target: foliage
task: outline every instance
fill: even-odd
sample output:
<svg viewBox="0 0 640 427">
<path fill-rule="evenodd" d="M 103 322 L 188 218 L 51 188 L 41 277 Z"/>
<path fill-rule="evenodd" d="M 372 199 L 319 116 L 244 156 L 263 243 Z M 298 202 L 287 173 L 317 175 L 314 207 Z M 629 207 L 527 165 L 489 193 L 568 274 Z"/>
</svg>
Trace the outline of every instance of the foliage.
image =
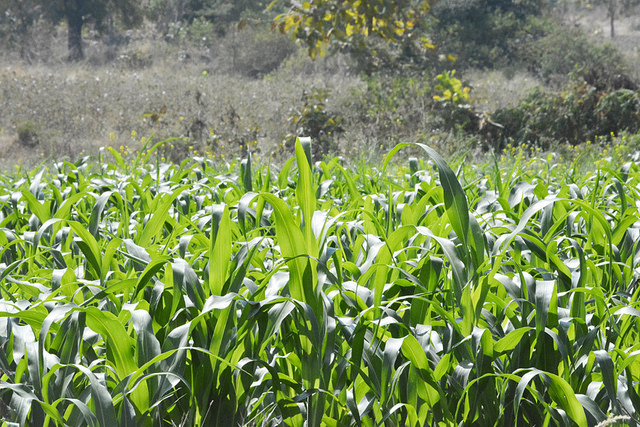
<svg viewBox="0 0 640 427">
<path fill-rule="evenodd" d="M 335 147 L 332 147 L 333 143 L 334 135 L 344 131 L 342 127 L 343 118 L 337 114 L 327 110 L 326 102 L 328 101 L 329 91 L 323 89 L 313 88 L 312 90 L 303 90 L 302 101 L 303 104 L 301 109 L 292 108 L 289 114 L 288 120 L 293 128 L 293 132 L 286 136 L 286 142 L 289 147 L 293 146 L 298 137 L 311 137 L 317 144 L 316 152 L 312 154 L 314 159 L 320 159 L 331 151 L 335 151 Z"/>
<path fill-rule="evenodd" d="M 591 8 L 594 4 L 595 6 L 602 5 L 605 7 L 607 13 L 606 17 L 609 21 L 610 29 L 610 36 L 613 40 L 615 36 L 615 20 L 621 15 L 630 13 L 632 8 L 640 3 L 638 0 L 598 0 L 590 1 L 580 0 L 586 7 Z"/>
<path fill-rule="evenodd" d="M 520 2 L 484 0 L 462 1 L 437 2 L 431 10 L 435 20 L 432 26 L 432 39 L 441 52 L 454 54 L 457 59 L 457 67 L 463 70 L 473 68 L 503 69 L 508 72 L 520 69 L 533 73 L 554 89 L 567 82 L 569 73 L 578 73 L 590 84 L 604 90 L 625 88 L 634 89 L 635 82 L 628 76 L 628 60 L 610 44 L 598 44 L 581 29 L 574 26 L 568 26 L 556 19 L 543 13 L 547 6 L 544 2 Z"/>
<path fill-rule="evenodd" d="M 370 150 L 374 148 L 388 149 L 397 143 L 413 137 L 420 132 L 426 132 L 431 126 L 431 118 L 434 107 L 432 81 L 428 75 L 408 75 L 389 72 L 385 71 L 377 74 L 365 77 L 366 86 L 352 91 L 343 109 L 345 118 L 345 128 L 350 135 L 351 145 L 356 143 L 353 133 L 357 128 L 354 124 L 360 124 L 364 145 L 363 150 Z"/>
<path fill-rule="evenodd" d="M 445 129 L 462 129 L 470 131 L 475 131 L 477 126 L 478 117 L 469 104 L 470 98 L 470 88 L 463 85 L 462 81 L 455 77 L 455 70 L 447 71 L 436 76 L 436 81 L 438 82 L 434 88 L 438 94 L 432 97 L 437 103 L 438 108 L 435 111 L 443 120 L 442 124 Z"/>
<path fill-rule="evenodd" d="M 28 121 L 19 126 L 17 130 L 18 138 L 18 143 L 26 146 L 32 148 L 39 144 L 39 135 L 38 137 L 39 130 L 39 126 L 32 122 Z"/>
<path fill-rule="evenodd" d="M 33 26 L 37 23 L 40 27 L 38 31 L 44 33 L 48 33 L 48 28 L 39 21 L 42 15 L 42 4 L 37 0 L 26 0 L 20 1 L 0 0 L 0 35 L 8 47 L 14 49 L 18 49 L 20 53 L 20 58 L 28 62 L 32 62 L 33 36 Z"/>
<path fill-rule="evenodd" d="M 434 43 L 441 52 L 454 54 L 463 67 L 482 67 L 497 68 L 511 65 L 518 60 L 518 52 L 535 41 L 544 34 L 546 24 L 537 18 L 546 2 L 538 1 L 517 2 L 498 0 L 456 0 L 435 3 L 432 9 L 433 20 L 430 30 Z"/>
<path fill-rule="evenodd" d="M 628 61 L 610 44 L 595 45 L 580 29 L 555 27 L 531 47 L 523 57 L 529 68 L 548 81 L 554 77 L 561 76 L 565 78 L 573 73 L 574 78 L 580 78 L 600 90 L 608 90 L 624 88 L 629 89 L 635 89 L 637 84 L 627 75 Z"/>
<path fill-rule="evenodd" d="M 344 167 L 338 159 L 309 165 L 309 140 L 296 142 L 295 157 L 279 170 L 253 167 L 249 158 L 240 169 L 197 157 L 180 165 L 162 164 L 153 152 L 166 143 L 149 144 L 130 162 L 115 150 L 106 150 L 97 162 L 58 163 L 50 172 L 39 170 L 2 178 L 0 304 L 1 411 L 7 422 L 35 425 L 265 425 L 283 423 L 290 425 L 589 425 L 638 413 L 640 370 L 638 354 L 638 191 L 639 171 L 634 162 L 607 164 L 585 176 L 542 160 L 496 159 L 495 165 L 463 166 L 457 175 L 431 147 L 399 145 L 387 157 L 382 169 Z M 409 167 L 391 167 L 392 158 L 402 149 L 422 150 L 426 160 L 412 160 Z"/>
<path fill-rule="evenodd" d="M 172 24 L 191 25 L 195 21 L 200 19 L 210 23 L 214 26 L 218 35 L 222 35 L 233 25 L 244 19 L 262 19 L 267 5 L 265 1 L 247 0 L 152 0 L 146 11 L 147 15 L 153 21 L 166 33 Z"/>
<path fill-rule="evenodd" d="M 455 107 L 465 106 L 469 98 L 470 87 L 463 86 L 461 81 L 455 77 L 455 70 L 448 72 L 442 73 L 436 76 L 437 84 L 434 89 L 441 94 L 433 96 L 435 101 L 450 104 Z"/>
<path fill-rule="evenodd" d="M 55 23 L 63 21 L 67 24 L 69 56 L 69 60 L 76 61 L 84 58 L 84 53 L 82 45 L 82 30 L 85 25 L 92 24 L 99 30 L 104 30 L 108 24 L 112 24 L 117 15 L 122 26 L 132 26 L 138 23 L 141 17 L 138 3 L 132 0 L 39 0 L 42 5 L 43 16 Z"/>
<path fill-rule="evenodd" d="M 290 10 L 276 18 L 276 24 L 282 33 L 292 33 L 293 37 L 306 45 L 310 56 L 323 55 L 329 45 L 335 46 L 338 50 L 349 53 L 360 60 L 367 55 L 374 58 L 378 57 L 379 42 L 392 42 L 407 50 L 412 43 L 418 44 L 420 49 L 430 49 L 434 47 L 425 36 L 419 38 L 420 28 L 424 27 L 424 21 L 430 6 L 430 0 L 396 0 L 358 1 L 314 0 L 316 1 L 290 2 Z M 375 61 L 368 59 L 365 63 L 375 67 Z M 278 0 L 271 4 L 278 4 Z"/>
<path fill-rule="evenodd" d="M 499 143 L 508 139 L 526 143 L 547 145 L 551 141 L 567 142 L 575 145 L 604 136 L 615 135 L 623 131 L 634 133 L 640 130 L 640 93 L 626 89 L 604 92 L 583 82 L 575 82 L 559 93 L 548 93 L 541 90 L 534 90 L 516 107 L 498 110 L 492 114 L 492 120 L 503 126 L 497 135 L 491 136 Z"/>
<path fill-rule="evenodd" d="M 202 17 L 215 23 L 219 24 L 227 22 L 237 22 L 244 18 L 255 16 L 259 16 L 264 12 L 268 5 L 267 1 L 257 0 L 191 0 L 192 5 L 193 15 L 198 17 Z"/>
</svg>

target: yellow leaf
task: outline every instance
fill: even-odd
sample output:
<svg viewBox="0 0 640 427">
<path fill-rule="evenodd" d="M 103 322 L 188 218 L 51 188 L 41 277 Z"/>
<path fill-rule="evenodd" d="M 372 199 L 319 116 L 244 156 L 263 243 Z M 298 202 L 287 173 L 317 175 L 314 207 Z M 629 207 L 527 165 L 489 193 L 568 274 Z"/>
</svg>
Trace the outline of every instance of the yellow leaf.
<svg viewBox="0 0 640 427">
<path fill-rule="evenodd" d="M 275 5 L 278 1 L 279 0 L 274 0 L 268 5 L 267 10 L 271 10 Z"/>
<path fill-rule="evenodd" d="M 421 43 L 423 48 L 426 49 L 434 49 L 435 47 L 431 42 L 426 36 L 422 36 Z"/>
<path fill-rule="evenodd" d="M 346 29 L 345 27 L 345 32 L 347 36 L 349 36 L 353 35 L 355 31 L 354 30 L 354 26 L 350 25 L 352 24 L 347 24 Z"/>
</svg>

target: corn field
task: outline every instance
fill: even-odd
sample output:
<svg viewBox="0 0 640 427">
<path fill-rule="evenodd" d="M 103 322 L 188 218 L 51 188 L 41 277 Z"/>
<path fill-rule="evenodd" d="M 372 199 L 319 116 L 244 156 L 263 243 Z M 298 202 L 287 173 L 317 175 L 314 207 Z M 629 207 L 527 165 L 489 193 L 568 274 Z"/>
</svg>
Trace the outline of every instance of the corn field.
<svg viewBox="0 0 640 427">
<path fill-rule="evenodd" d="M 157 145 L 128 160 L 109 148 L 96 160 L 57 163 L 49 172 L 43 169 L 0 178 L 0 416 L 4 426 L 212 426 L 256 426 L 595 425 L 617 421 L 637 426 L 640 409 L 640 308 L 640 170 L 634 161 L 581 176 L 539 161 L 539 167 L 493 165 L 486 174 L 463 164 L 456 172 L 428 145 L 400 144 L 390 152 L 381 168 L 344 166 L 339 158 L 312 164 L 309 139 L 297 140 L 294 156 L 281 167 L 254 167 L 249 156 L 236 167 L 217 166 L 205 158 L 188 159 L 180 165 L 163 164 L 153 156 Z M 423 153 L 421 160 L 411 159 L 405 167 L 395 162 L 401 150 Z"/>
</svg>

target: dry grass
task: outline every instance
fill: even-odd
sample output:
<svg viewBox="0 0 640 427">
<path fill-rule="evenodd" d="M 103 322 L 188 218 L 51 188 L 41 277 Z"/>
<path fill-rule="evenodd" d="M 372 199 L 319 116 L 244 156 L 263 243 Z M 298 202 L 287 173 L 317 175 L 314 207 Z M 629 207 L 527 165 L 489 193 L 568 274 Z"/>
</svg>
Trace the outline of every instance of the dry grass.
<svg viewBox="0 0 640 427">
<path fill-rule="evenodd" d="M 473 103 L 475 108 L 482 112 L 491 112 L 500 108 L 516 106 L 521 98 L 522 98 L 532 89 L 543 84 L 540 80 L 530 73 L 520 72 L 515 72 L 511 74 L 501 71 L 488 71 L 475 70 L 465 73 L 465 78 L 473 89 Z"/>
<path fill-rule="evenodd" d="M 202 64 L 181 63 L 152 65 L 136 70 L 91 65 L 87 63 L 79 65 L 3 65 L 0 71 L 0 99 L 6 107 L 0 121 L 0 155 L 5 166 L 17 160 L 31 163 L 42 158 L 74 158 L 81 152 L 95 152 L 97 146 L 105 145 L 138 147 L 140 138 L 154 135 L 156 140 L 182 136 L 188 140 L 183 144 L 198 150 L 234 154 L 249 142 L 260 155 L 269 156 L 277 150 L 289 127 L 287 120 L 290 109 L 300 103 L 302 92 L 311 87 L 326 87 L 337 93 L 346 93 L 359 84 L 359 79 L 329 72 L 298 73 L 307 65 L 294 61 L 266 78 L 258 79 L 221 72 L 208 72 Z M 32 127 L 37 134 L 37 146 L 19 139 L 19 131 L 26 126 Z M 173 154 L 179 155 L 181 150 L 177 147 Z"/>
</svg>

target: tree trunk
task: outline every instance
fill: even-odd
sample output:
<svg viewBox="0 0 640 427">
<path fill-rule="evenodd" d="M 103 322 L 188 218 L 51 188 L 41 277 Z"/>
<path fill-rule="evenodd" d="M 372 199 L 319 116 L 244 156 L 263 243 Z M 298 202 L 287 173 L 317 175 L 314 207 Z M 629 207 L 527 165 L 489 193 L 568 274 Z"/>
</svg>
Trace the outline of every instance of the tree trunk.
<svg viewBox="0 0 640 427">
<path fill-rule="evenodd" d="M 615 38 L 614 23 L 614 16 L 612 15 L 610 19 L 610 36 L 612 39 Z"/>
<path fill-rule="evenodd" d="M 82 35 L 83 19 L 82 15 L 75 13 L 67 15 L 68 33 L 68 46 L 69 54 L 68 59 L 70 62 L 79 61 L 85 58 L 82 45 Z"/>
<path fill-rule="evenodd" d="M 608 12 L 610 19 L 610 35 L 612 39 L 615 37 L 614 25 L 616 6 L 616 1 L 614 0 L 609 0 L 608 11 Z"/>
</svg>

